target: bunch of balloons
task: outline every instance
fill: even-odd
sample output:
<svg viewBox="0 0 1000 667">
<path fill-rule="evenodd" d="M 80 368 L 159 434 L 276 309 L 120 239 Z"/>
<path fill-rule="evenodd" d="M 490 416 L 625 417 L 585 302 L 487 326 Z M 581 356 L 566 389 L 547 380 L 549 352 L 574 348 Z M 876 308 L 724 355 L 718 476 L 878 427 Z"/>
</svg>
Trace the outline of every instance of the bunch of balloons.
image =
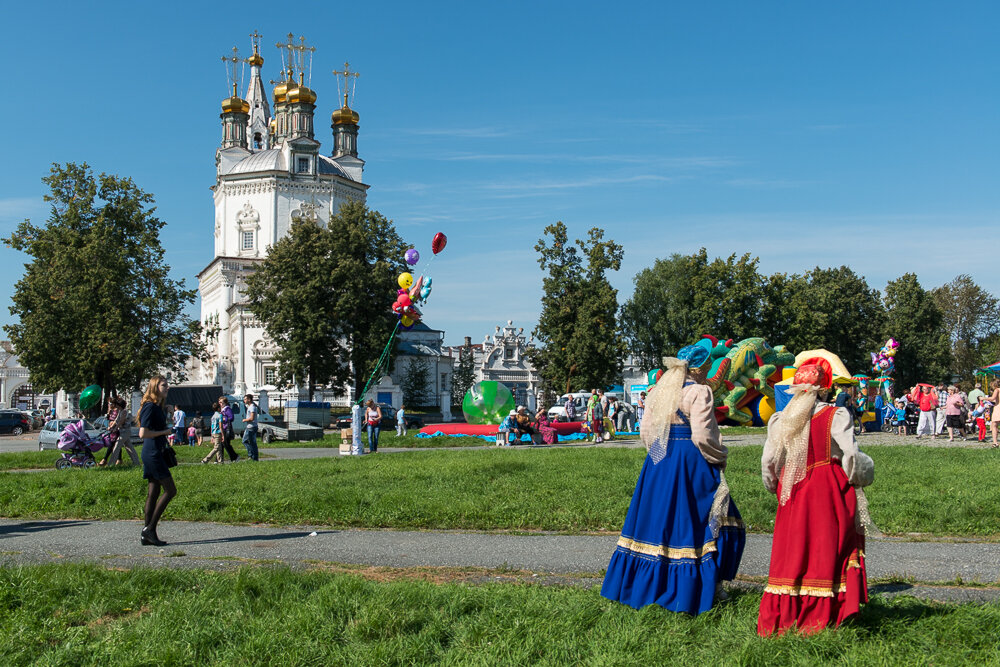
<svg viewBox="0 0 1000 667">
<path fill-rule="evenodd" d="M 886 376 L 891 375 L 894 371 L 894 358 L 900 345 L 891 337 L 882 348 L 876 353 L 871 353 L 872 361 L 872 372 Z"/>
<path fill-rule="evenodd" d="M 397 279 L 398 287 L 397 298 L 392 307 L 393 312 L 400 316 L 400 329 L 407 330 L 422 318 L 416 303 L 426 302 L 431 292 L 432 286 L 432 277 L 421 275 L 416 280 L 408 270 L 400 274 Z M 447 236 L 439 231 L 432 239 L 431 248 L 434 256 L 441 252 L 447 244 Z M 415 248 L 410 248 L 405 253 L 404 258 L 408 265 L 413 267 L 420 261 L 420 252 Z"/>
</svg>

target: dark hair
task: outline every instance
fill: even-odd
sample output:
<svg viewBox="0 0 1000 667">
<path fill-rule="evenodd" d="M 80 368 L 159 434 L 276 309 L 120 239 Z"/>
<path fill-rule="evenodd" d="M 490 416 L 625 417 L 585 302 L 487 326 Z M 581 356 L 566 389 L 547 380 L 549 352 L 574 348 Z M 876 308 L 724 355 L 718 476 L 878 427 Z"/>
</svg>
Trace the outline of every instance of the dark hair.
<svg viewBox="0 0 1000 667">
<path fill-rule="evenodd" d="M 197 417 L 201 417 L 202 415 L 203 414 L 199 411 L 196 411 L 195 416 Z"/>
<path fill-rule="evenodd" d="M 220 404 L 217 400 L 215 403 L 214 401 L 211 407 L 212 407 L 213 411 L 219 411 L 220 409 Z"/>
<path fill-rule="evenodd" d="M 253 401 L 253 394 L 249 393 L 248 393 L 244 396 L 244 400 L 249 399 L 252 401 Z"/>
</svg>

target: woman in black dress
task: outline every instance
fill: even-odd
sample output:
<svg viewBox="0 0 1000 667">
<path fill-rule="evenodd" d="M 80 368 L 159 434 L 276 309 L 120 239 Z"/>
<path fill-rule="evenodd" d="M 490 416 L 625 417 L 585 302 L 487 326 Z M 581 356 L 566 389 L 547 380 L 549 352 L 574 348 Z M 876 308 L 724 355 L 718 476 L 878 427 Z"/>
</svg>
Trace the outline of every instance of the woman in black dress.
<svg viewBox="0 0 1000 667">
<path fill-rule="evenodd" d="M 176 494 L 176 487 L 163 455 L 168 446 L 167 435 L 173 432 L 168 426 L 165 413 L 163 409 L 168 390 L 168 382 L 161 376 L 157 375 L 152 377 L 143 396 L 139 416 L 139 437 L 143 439 L 142 455 L 143 469 L 143 477 L 148 480 L 148 492 L 144 511 L 145 525 L 141 533 L 141 545 L 163 546 L 167 543 L 159 539 L 156 533 L 156 526 L 167 505 Z"/>
</svg>

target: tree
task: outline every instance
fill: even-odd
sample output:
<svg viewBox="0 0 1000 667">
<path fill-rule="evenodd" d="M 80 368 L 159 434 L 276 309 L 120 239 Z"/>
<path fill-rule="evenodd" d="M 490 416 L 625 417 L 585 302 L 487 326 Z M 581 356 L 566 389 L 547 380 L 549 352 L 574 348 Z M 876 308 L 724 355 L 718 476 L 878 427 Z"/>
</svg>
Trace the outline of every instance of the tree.
<svg viewBox="0 0 1000 667">
<path fill-rule="evenodd" d="M 870 353 L 878 349 L 884 341 L 878 335 L 885 314 L 879 292 L 869 287 L 864 277 L 857 275 L 848 266 L 836 268 L 814 268 L 803 277 L 793 276 L 785 279 L 786 292 L 782 299 L 782 308 L 786 316 L 784 340 L 770 340 L 770 332 L 763 333 L 772 344 L 783 344 L 794 352 L 824 348 L 837 354 L 852 373 L 864 373 L 870 370 Z M 774 305 L 764 308 L 768 313 L 775 310 Z"/>
<path fill-rule="evenodd" d="M 895 357 L 895 363 L 898 394 L 908 390 L 918 382 L 934 382 L 948 379 L 951 357 L 948 336 L 941 313 L 932 295 L 921 287 L 915 274 L 908 273 L 888 283 L 885 292 L 886 314 L 882 330 L 882 339 L 895 338 L 900 345 Z"/>
<path fill-rule="evenodd" d="M 404 404 L 413 407 L 425 407 L 428 402 L 428 386 L 430 381 L 431 367 L 426 357 L 420 356 L 414 356 L 409 358 L 403 371 L 400 383 L 403 395 Z"/>
<path fill-rule="evenodd" d="M 391 308 L 396 296 L 398 274 L 407 270 L 404 254 L 407 248 L 391 221 L 378 212 L 367 208 L 363 202 L 347 202 L 342 205 L 338 213 L 331 217 L 328 228 L 333 269 L 330 278 L 333 294 L 328 306 L 335 321 L 335 329 L 342 337 L 349 352 L 351 385 L 358 400 L 362 398 L 367 380 L 374 370 L 398 321 Z"/>
<path fill-rule="evenodd" d="M 249 309 L 263 324 L 266 334 L 277 346 L 277 384 L 287 387 L 297 380 L 306 380 L 311 401 L 316 385 L 343 384 L 349 376 L 348 355 L 330 307 L 337 291 L 330 277 L 335 271 L 330 234 L 317 220 L 297 219 L 292 222 L 289 233 L 271 246 L 266 257 L 257 270 L 246 280 L 246 295 Z"/>
<path fill-rule="evenodd" d="M 681 347 L 694 343 L 705 334 L 738 340 L 759 334 L 763 282 L 757 270 L 758 258 L 745 254 L 739 258 L 734 254 L 725 259 L 717 258 L 710 261 L 703 247 L 699 252 L 691 255 L 674 254 L 668 259 L 657 259 L 651 268 L 644 269 L 634 278 L 635 292 L 622 308 L 622 327 L 631 350 L 645 366 L 658 366 L 663 356 L 675 354 Z"/>
<path fill-rule="evenodd" d="M 194 300 L 195 290 L 185 290 L 183 283 L 170 279 L 158 233 L 165 223 L 154 216 L 154 198 L 137 187 L 131 179 L 103 173 L 95 177 L 87 163 L 53 164 L 49 176 L 42 179 L 51 190 L 44 199 L 51 203 L 49 219 L 43 228 L 24 220 L 4 243 L 33 257 L 15 287 L 10 310 L 20 321 L 4 327 L 23 365 L 30 369 L 32 386 L 46 392 L 100 384 L 107 397 L 117 394 L 119 388 L 137 388 L 142 380 L 161 369 L 180 370 L 190 354 L 198 354 L 200 325 L 184 316 L 183 309 Z"/>
<path fill-rule="evenodd" d="M 988 342 L 994 334 L 1000 333 L 1000 305 L 997 298 L 975 283 L 969 275 L 961 274 L 949 283 L 935 289 L 931 293 L 942 316 L 942 323 L 949 336 L 952 354 L 951 373 L 964 378 L 971 378 L 977 368 L 994 362 L 992 347 Z"/>
<path fill-rule="evenodd" d="M 548 386 L 563 391 L 569 391 L 573 382 L 589 387 L 604 387 L 618 380 L 625 349 L 618 322 L 617 292 L 607 280 L 607 271 L 620 269 L 623 252 L 622 247 L 613 241 L 603 239 L 603 231 L 597 228 L 590 229 L 587 240 L 576 240 L 576 247 L 569 245 L 566 226 L 561 221 L 547 226 L 535 247 L 541 268 L 549 274 L 543 278 L 542 310 L 534 334 L 542 344 L 529 352 L 530 359 Z M 582 256 L 587 259 L 587 267 L 583 266 Z"/>
<path fill-rule="evenodd" d="M 475 373 L 473 359 L 473 355 L 471 345 L 464 345 L 460 348 L 458 364 L 452 375 L 452 388 L 451 395 L 452 405 L 461 405 L 467 392 L 474 382 L 475 378 Z"/>
</svg>

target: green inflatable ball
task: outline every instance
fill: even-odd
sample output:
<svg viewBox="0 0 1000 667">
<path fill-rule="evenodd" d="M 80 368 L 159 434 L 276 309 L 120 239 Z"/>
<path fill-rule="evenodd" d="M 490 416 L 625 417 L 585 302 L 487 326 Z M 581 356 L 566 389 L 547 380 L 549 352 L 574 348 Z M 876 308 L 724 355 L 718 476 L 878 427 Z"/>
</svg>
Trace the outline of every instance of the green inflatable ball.
<svg viewBox="0 0 1000 667">
<path fill-rule="evenodd" d="M 464 396 L 462 408 L 467 424 L 499 424 L 515 406 L 514 398 L 510 390 L 502 383 L 495 381 L 482 381 L 473 384 Z"/>
<path fill-rule="evenodd" d="M 81 411 L 86 412 L 99 405 L 101 400 L 102 390 L 99 385 L 94 384 L 87 387 L 81 392 L 79 400 L 79 407 Z"/>
</svg>

